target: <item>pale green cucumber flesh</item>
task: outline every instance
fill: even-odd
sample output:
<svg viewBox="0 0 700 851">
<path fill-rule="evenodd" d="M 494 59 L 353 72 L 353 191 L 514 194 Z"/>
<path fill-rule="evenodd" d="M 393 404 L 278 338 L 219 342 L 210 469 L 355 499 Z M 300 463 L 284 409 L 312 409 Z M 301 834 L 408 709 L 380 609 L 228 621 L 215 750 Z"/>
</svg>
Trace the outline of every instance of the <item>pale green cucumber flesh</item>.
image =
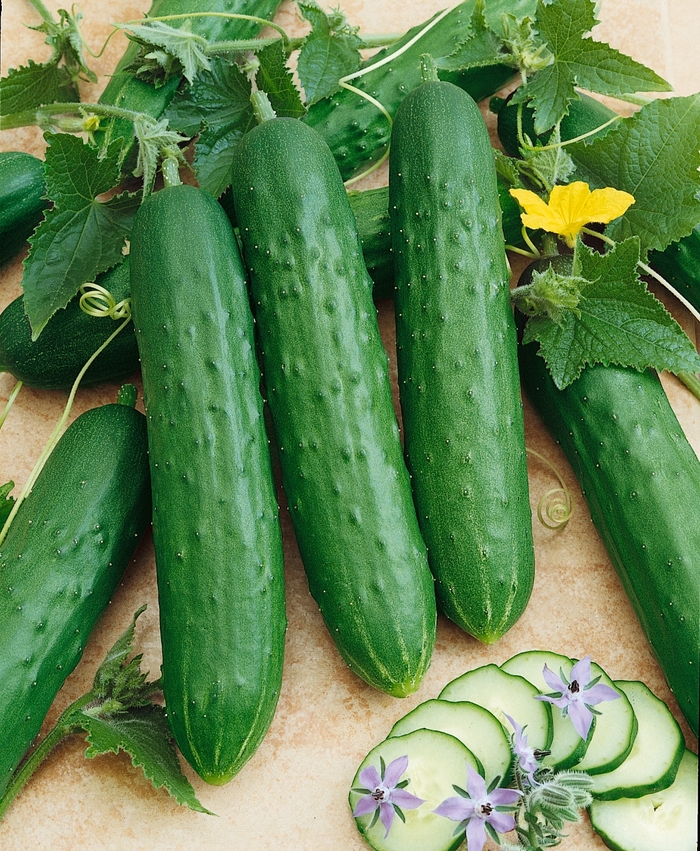
<svg viewBox="0 0 700 851">
<path fill-rule="evenodd" d="M 391 729 L 389 737 L 401 736 L 418 729 L 428 729 L 441 731 L 455 737 L 468 747 L 480 765 L 479 773 L 485 778 L 487 786 L 496 778 L 500 778 L 500 785 L 506 785 L 511 769 L 512 755 L 509 740 L 501 724 L 490 711 L 474 703 L 432 699 L 424 702 L 401 718 Z"/>
<path fill-rule="evenodd" d="M 371 828 L 372 814 L 356 818 L 356 825 L 368 843 L 378 851 L 454 851 L 464 840 L 464 830 L 455 835 L 457 823 L 431 812 L 445 800 L 456 795 L 454 785 L 466 789 L 467 765 L 478 771 L 477 761 L 467 747 L 455 737 L 439 731 L 420 729 L 401 736 L 388 738 L 371 750 L 358 769 L 352 784 L 349 801 L 352 811 L 363 794 L 355 790 L 361 787 L 360 774 L 366 767 L 373 766 L 380 772 L 382 759 L 387 766 L 395 759 L 408 755 L 408 765 L 402 780 L 409 779 L 406 791 L 424 800 L 418 809 L 404 810 L 405 822 L 395 815 L 389 834 L 385 838 L 385 828 L 379 819 Z"/>
<path fill-rule="evenodd" d="M 547 750 L 552 740 L 552 714 L 549 704 L 534 697 L 539 694 L 538 689 L 523 677 L 507 673 L 494 664 L 489 664 L 472 670 L 455 679 L 445 686 L 439 696 L 440 700 L 461 701 L 468 701 L 482 706 L 491 712 L 501 723 L 509 738 L 515 731 L 506 717 L 507 714 L 525 728 L 528 738 L 528 746 L 535 750 Z"/>
<path fill-rule="evenodd" d="M 558 707 L 552 707 L 552 716 L 553 730 L 552 741 L 549 748 L 550 754 L 542 759 L 542 765 L 553 767 L 559 770 L 569 769 L 577 765 L 584 755 L 595 728 L 595 715 L 587 741 L 582 739 L 575 729 L 570 719 L 562 714 Z M 567 677 L 574 663 L 570 658 L 554 652 L 537 650 L 535 651 L 525 651 L 510 658 L 499 667 L 506 672 L 524 677 L 534 685 L 542 694 L 547 694 L 550 690 L 542 674 L 545 663 L 555 674 L 560 675 L 560 669 Z"/>
<path fill-rule="evenodd" d="M 681 729 L 665 703 L 657 697 L 640 681 L 613 681 L 614 688 L 625 693 L 631 703 L 638 722 L 638 729 L 631 751 L 625 760 L 613 771 L 594 775 L 591 792 L 596 798 L 608 800 L 638 797 L 667 788 L 673 783 L 685 748 Z"/>
<path fill-rule="evenodd" d="M 615 851 L 697 851 L 698 843 L 698 756 L 686 749 L 672 785 L 666 789 L 637 798 L 623 798 L 612 801 L 593 800 L 589 812 L 592 826 L 600 835 L 607 846 Z"/>
<path fill-rule="evenodd" d="M 601 714 L 595 715 L 595 729 L 585 754 L 575 768 L 593 775 L 613 770 L 626 759 L 631 750 L 637 733 L 638 723 L 631 703 L 624 692 L 619 692 L 620 698 L 598 704 L 594 708 Z M 600 666 L 591 662 L 591 680 L 600 677 L 600 683 L 615 689 L 614 683 Z M 553 708 L 554 713 L 558 710 Z"/>
</svg>

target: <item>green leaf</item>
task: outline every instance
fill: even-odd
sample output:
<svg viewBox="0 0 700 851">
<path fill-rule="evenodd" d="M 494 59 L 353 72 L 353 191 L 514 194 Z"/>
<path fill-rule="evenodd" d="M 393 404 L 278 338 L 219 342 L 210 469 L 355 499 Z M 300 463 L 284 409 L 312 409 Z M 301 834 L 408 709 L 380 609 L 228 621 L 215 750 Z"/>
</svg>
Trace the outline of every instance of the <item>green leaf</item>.
<svg viewBox="0 0 700 851">
<path fill-rule="evenodd" d="M 604 254 L 597 254 L 579 243 L 580 276 L 586 280 L 575 309 L 562 311 L 558 323 L 547 317 L 531 317 L 526 326 L 523 342 L 540 341 L 540 351 L 557 386 L 562 389 L 576 379 L 585 366 L 597 363 L 629 366 L 641 371 L 647 367 L 674 372 L 694 372 L 700 370 L 700 357 L 686 335 L 657 299 L 647 291 L 637 275 L 637 264 L 639 257 L 639 240 L 631 237 Z"/>
<path fill-rule="evenodd" d="M 256 75 L 256 81 L 258 89 L 266 93 L 277 116 L 299 118 L 305 113 L 305 109 L 286 62 L 286 55 L 281 40 L 272 43 L 259 52 L 257 56 L 260 66 Z"/>
<path fill-rule="evenodd" d="M 138 194 L 123 193 L 103 201 L 98 196 L 111 190 L 120 180 L 119 157 L 121 142 L 112 143 L 102 159 L 96 150 L 70 134 L 45 134 L 48 144 L 45 170 L 48 194 L 54 205 L 30 239 L 31 249 L 24 266 L 23 282 L 25 306 L 35 340 L 55 311 L 65 306 L 81 286 L 123 259 L 123 250 L 139 201 Z"/>
<path fill-rule="evenodd" d="M 210 71 L 202 72 L 192 85 L 174 99 L 166 115 L 171 126 L 191 136 L 200 133 L 196 142 L 193 167 L 200 186 L 215 197 L 219 197 L 230 184 L 232 163 L 230 153 L 242 136 L 257 124 L 250 99 L 251 85 L 246 75 L 235 65 L 219 59 L 212 59 Z"/>
<path fill-rule="evenodd" d="M 201 71 L 210 69 L 210 61 L 206 54 L 207 39 L 191 31 L 189 20 L 178 29 L 160 21 L 149 21 L 143 25 L 119 24 L 115 25 L 130 31 L 132 40 L 146 48 L 154 46 L 163 48 L 163 51 L 150 51 L 142 52 L 138 61 L 152 59 L 168 73 L 173 73 L 174 67 L 169 58 L 175 58 L 180 64 L 184 77 L 191 83 Z"/>
<path fill-rule="evenodd" d="M 586 36 L 597 23 L 594 0 L 562 0 L 547 3 L 539 0 L 536 18 L 536 27 L 540 37 L 553 56 L 552 63 L 537 71 L 516 96 L 517 100 L 529 100 L 535 111 L 535 133 L 540 134 L 554 126 L 567 112 L 569 103 L 575 96 L 575 86 L 610 96 L 621 96 L 633 92 L 671 91 L 669 84 L 647 67 L 603 43 Z"/>
<path fill-rule="evenodd" d="M 198 812 L 214 815 L 200 804 L 190 783 L 183 774 L 177 758 L 164 709 L 155 703 L 107 717 L 96 717 L 80 713 L 76 714 L 76 720 L 88 733 L 87 740 L 89 745 L 84 755 L 89 758 L 108 753 L 117 753 L 121 750 L 129 754 L 133 765 L 141 768 L 155 788 L 165 788 L 178 803 Z"/>
<path fill-rule="evenodd" d="M 297 69 L 301 85 L 305 92 L 307 106 L 337 91 L 339 79 L 357 70 L 361 62 L 360 48 L 363 44 L 362 40 L 357 34 L 357 28 L 350 27 L 341 13 L 335 11 L 328 15 L 312 0 L 306 0 L 297 4 L 304 18 L 312 24 L 312 29 L 302 45 L 298 58 Z"/>
<path fill-rule="evenodd" d="M 568 150 L 577 168 L 577 177 L 596 187 L 610 186 L 631 193 L 636 201 L 621 218 L 612 223 L 606 232 L 616 242 L 635 236 L 640 238 L 642 256 L 651 249 L 662 250 L 669 244 L 689 234 L 700 220 L 700 174 L 697 169 L 700 165 L 700 93 L 690 96 L 656 100 L 645 106 L 632 117 L 621 120 L 602 138 L 589 143 L 580 142 L 570 146 Z"/>
<path fill-rule="evenodd" d="M 55 103 L 79 102 L 79 93 L 66 68 L 58 65 L 55 61 L 40 64 L 29 60 L 28 65 L 9 70 L 7 76 L 0 79 L 0 115 L 8 115 L 33 110 L 40 106 Z"/>
<path fill-rule="evenodd" d="M 473 67 L 479 67 L 496 64 L 509 64 L 516 65 L 513 55 L 507 50 L 502 36 L 493 30 L 488 24 L 485 13 L 485 0 L 476 0 L 470 23 L 470 31 L 466 40 L 453 52 L 446 57 L 438 58 L 434 61 L 438 68 L 446 70 L 462 70 Z"/>
<path fill-rule="evenodd" d="M 15 500 L 10 494 L 14 487 L 14 481 L 10 481 L 0 487 L 0 528 L 2 528 L 12 510 Z"/>
</svg>

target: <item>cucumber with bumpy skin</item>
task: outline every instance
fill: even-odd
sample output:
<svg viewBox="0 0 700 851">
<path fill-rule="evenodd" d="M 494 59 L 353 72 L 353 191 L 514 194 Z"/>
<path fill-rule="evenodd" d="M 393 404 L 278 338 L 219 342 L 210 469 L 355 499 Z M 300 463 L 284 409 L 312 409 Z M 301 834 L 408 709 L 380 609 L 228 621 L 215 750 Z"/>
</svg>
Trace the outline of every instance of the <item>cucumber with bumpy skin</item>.
<svg viewBox="0 0 700 851">
<path fill-rule="evenodd" d="M 232 229 L 221 206 L 199 187 L 171 185 L 150 196 L 138 210 L 131 236 L 131 280 L 133 316 L 141 358 L 153 495 L 153 525 L 163 656 L 163 687 L 168 716 L 176 742 L 187 760 L 203 779 L 216 785 L 226 783 L 252 755 L 269 728 L 279 696 L 286 625 L 281 534 L 259 385 L 260 377 L 243 266 Z"/>
<path fill-rule="evenodd" d="M 388 374 L 388 361 L 379 333 L 371 282 L 363 262 L 355 223 L 338 169 L 329 148 L 314 130 L 296 119 L 270 118 L 249 132 L 234 151 L 233 198 L 250 280 L 266 392 L 280 458 L 282 480 L 310 588 L 339 651 L 352 670 L 372 685 L 398 697 L 416 691 L 430 662 L 436 632 L 436 607 L 432 580 L 413 505 L 408 474 L 404 464 Z"/>
<path fill-rule="evenodd" d="M 46 188 L 44 178 L 42 161 L 33 155 L 19 151 L 0 152 L 0 265 L 6 263 L 20 251 L 43 217 L 44 211 L 48 204 L 45 198 Z"/>
<path fill-rule="evenodd" d="M 534 551 L 525 446 L 524 423 L 517 364 L 517 340 L 509 294 L 509 275 L 502 229 L 493 152 L 484 122 L 474 99 L 449 82 L 428 81 L 410 93 L 399 107 L 393 127 L 389 185 L 396 286 L 395 302 L 398 375 L 407 464 L 411 475 L 416 506 L 442 611 L 463 629 L 486 644 L 495 642 L 513 626 L 527 606 L 534 580 Z"/>
<path fill-rule="evenodd" d="M 60 687 L 79 661 L 89 635 L 120 580 L 151 517 L 145 417 L 133 408 L 134 397 L 123 391 L 119 402 L 87 410 L 69 426 L 51 453 L 28 496 L 21 505 L 0 548 L 0 727 L 4 739 L 0 751 L 0 798 L 18 764 L 33 741 Z"/>
<path fill-rule="evenodd" d="M 584 492 L 590 513 L 648 640 L 691 728 L 697 735 L 700 686 L 698 675 L 698 650 L 700 638 L 700 461 L 686 438 L 656 374 L 649 370 L 640 373 L 628 368 L 597 365 L 586 368 L 574 383 L 558 391 L 534 343 L 520 347 L 521 376 L 525 392 L 550 433 L 560 443 Z"/>
</svg>

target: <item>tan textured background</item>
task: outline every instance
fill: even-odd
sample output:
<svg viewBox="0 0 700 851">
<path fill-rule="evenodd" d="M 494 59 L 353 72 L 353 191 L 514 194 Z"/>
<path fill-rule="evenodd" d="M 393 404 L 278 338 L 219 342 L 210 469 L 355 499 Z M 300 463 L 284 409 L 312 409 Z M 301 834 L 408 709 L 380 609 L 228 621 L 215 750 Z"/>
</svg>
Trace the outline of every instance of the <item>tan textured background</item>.
<svg viewBox="0 0 700 851">
<path fill-rule="evenodd" d="M 308 591 L 287 517 L 283 510 L 289 626 L 283 688 L 276 718 L 258 753 L 225 788 L 208 787 L 187 771 L 203 804 L 218 814 L 214 819 L 179 807 L 162 791 L 155 791 L 124 755 L 83 760 L 84 743 L 77 737 L 64 745 L 37 774 L 0 826 L 0 847 L 5 851 L 84 851 L 187 851 L 360 850 L 366 847 L 357 833 L 345 800 L 358 763 L 402 714 L 424 699 L 436 696 L 446 682 L 471 667 L 490 662 L 500 663 L 518 650 L 541 648 L 579 657 L 588 652 L 613 678 L 642 679 L 669 704 L 681 721 L 690 748 L 698 749 L 668 690 L 591 522 L 566 462 L 526 404 L 527 444 L 550 459 L 562 472 L 576 499 L 576 514 L 564 531 L 550 532 L 535 522 L 537 578 L 530 606 L 518 624 L 496 645 L 487 649 L 441 619 L 433 663 L 418 694 L 401 702 L 372 690 L 349 673 L 337 655 Z M 698 0 L 604 0 L 598 37 L 656 69 L 684 95 L 700 90 L 700 5 Z M 137 629 L 137 647 L 144 653 L 145 667 L 156 673 L 161 663 L 152 550 L 147 538 L 89 644 L 84 657 L 58 697 L 46 723 L 53 722 L 61 708 L 88 688 L 97 665 L 140 604 L 149 603 Z M 19 491 L 63 406 L 66 394 L 23 389 L 0 435 L 0 481 L 15 480 Z M 444 6 L 441 0 L 419 0 L 413 3 L 343 0 L 349 19 L 366 33 L 405 30 Z M 47 53 L 40 37 L 23 26 L 38 23 L 38 17 L 25 0 L 4 0 L 2 14 L 2 71 Z M 87 40 L 94 50 L 100 47 L 112 21 L 134 19 L 147 9 L 148 0 L 82 0 Z M 674 378 L 663 376 L 671 401 L 694 448 L 700 455 L 700 405 Z M 41 155 L 44 145 L 37 129 L 0 133 L 0 150 L 24 149 Z M 584 819 L 561 845 L 562 851 L 592 851 L 605 847 Z M 0 309 L 20 292 L 20 257 L 1 272 Z M 72 416 L 115 397 L 117 384 L 79 392 Z M 92 67 L 104 76 L 124 50 L 124 36 L 118 35 Z M 537 461 L 531 467 L 532 506 L 552 484 L 549 472 Z M 694 339 L 700 338 L 700 327 L 669 298 L 666 302 Z M 380 317 L 387 348 L 392 351 L 391 308 L 382 304 Z M 15 385 L 11 376 L 0 376 L 0 406 Z M 278 20 L 297 29 L 292 6 L 284 3 Z M 97 87 L 84 87 L 84 101 L 95 99 L 106 79 L 102 75 Z M 387 179 L 382 171 L 372 177 L 373 185 Z M 51 10 L 68 4 L 47 0 Z"/>
</svg>

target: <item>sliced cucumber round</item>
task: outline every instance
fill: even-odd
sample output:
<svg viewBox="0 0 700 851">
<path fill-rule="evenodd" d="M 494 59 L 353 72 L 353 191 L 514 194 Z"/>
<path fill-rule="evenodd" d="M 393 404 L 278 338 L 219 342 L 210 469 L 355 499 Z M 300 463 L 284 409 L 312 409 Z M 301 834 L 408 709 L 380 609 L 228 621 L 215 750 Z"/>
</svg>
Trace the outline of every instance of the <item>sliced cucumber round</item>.
<svg viewBox="0 0 700 851">
<path fill-rule="evenodd" d="M 479 705 L 465 701 L 455 702 L 437 699 L 432 699 L 424 702 L 408 713 L 396 723 L 389 733 L 390 737 L 401 736 L 418 729 L 438 730 L 454 736 L 467 746 L 481 766 L 480 772 L 485 779 L 488 787 L 495 778 L 500 778 L 500 785 L 507 785 L 511 772 L 512 754 L 508 738 L 501 724 L 491 712 Z"/>
<path fill-rule="evenodd" d="M 465 788 L 468 765 L 478 771 L 478 763 L 469 749 L 455 737 L 439 731 L 420 729 L 402 736 L 388 738 L 371 750 L 360 766 L 354 779 L 349 797 L 352 812 L 366 792 L 360 791 L 363 785 L 360 775 L 366 768 L 373 767 L 382 774 L 382 765 L 389 766 L 397 758 L 408 757 L 407 767 L 399 782 L 408 781 L 405 790 L 425 801 L 418 808 L 402 810 L 405 822 L 396 814 L 388 832 L 381 820 L 375 818 L 376 812 L 355 818 L 358 830 L 376 851 L 453 851 L 463 842 L 464 832 L 460 831 L 455 835 L 456 823 L 433 812 L 442 802 L 455 794 L 454 785 Z"/>
<path fill-rule="evenodd" d="M 489 710 L 500 722 L 509 737 L 514 732 L 506 717 L 507 714 L 523 727 L 528 738 L 528 744 L 532 749 L 548 750 L 552 740 L 552 714 L 550 704 L 534 698 L 540 692 L 533 684 L 523 677 L 508 673 L 493 663 L 469 671 L 447 684 L 439 695 L 440 700 L 473 702 Z"/>
<path fill-rule="evenodd" d="M 630 701 L 624 692 L 620 692 L 620 698 L 598 704 L 595 708 L 600 714 L 595 716 L 596 722 L 594 732 L 584 756 L 575 768 L 593 775 L 609 772 L 618 767 L 628 756 L 631 750 L 637 733 L 638 723 Z M 599 665 L 591 662 L 591 681 L 600 676 L 600 682 L 615 689 L 613 682 Z"/>
<path fill-rule="evenodd" d="M 595 716 L 587 740 L 582 739 L 575 729 L 570 719 L 562 714 L 557 708 L 553 706 L 552 711 L 553 736 L 549 749 L 551 753 L 542 760 L 542 765 L 562 770 L 569 769 L 577 765 L 583 757 L 595 728 Z M 510 674 L 522 676 L 530 682 L 543 694 L 550 691 L 542 673 L 545 665 L 558 675 L 560 671 L 568 678 L 574 663 L 570 658 L 554 652 L 537 650 L 521 652 L 502 663 L 501 669 Z"/>
<path fill-rule="evenodd" d="M 613 771 L 594 775 L 591 792 L 596 798 L 610 800 L 621 798 L 636 798 L 668 788 L 673 782 L 685 749 L 683 737 L 680 727 L 665 703 L 654 695 L 645 684 L 635 681 L 619 681 L 614 681 L 614 687 L 619 691 L 623 691 L 631 702 L 638 722 L 638 730 L 631 751 L 625 760 Z"/>
<path fill-rule="evenodd" d="M 673 784 L 667 789 L 637 798 L 622 798 L 612 801 L 594 800 L 589 809 L 591 823 L 608 847 L 617 851 L 697 851 L 698 843 L 697 817 L 698 797 L 698 757 L 689 750 L 685 750 Z"/>
</svg>

